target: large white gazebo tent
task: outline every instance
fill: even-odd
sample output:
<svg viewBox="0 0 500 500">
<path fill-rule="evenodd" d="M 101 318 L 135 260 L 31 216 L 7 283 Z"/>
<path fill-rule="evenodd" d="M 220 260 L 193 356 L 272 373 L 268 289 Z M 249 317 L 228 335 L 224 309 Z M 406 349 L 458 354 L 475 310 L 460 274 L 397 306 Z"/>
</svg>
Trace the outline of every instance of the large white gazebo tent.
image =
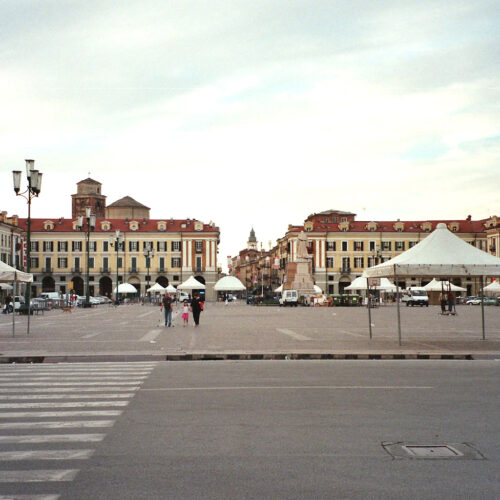
<svg viewBox="0 0 500 500">
<path fill-rule="evenodd" d="M 458 277 L 479 277 L 481 281 L 481 289 L 485 276 L 500 276 L 500 259 L 474 247 L 461 239 L 448 230 L 444 223 L 439 223 L 434 231 L 418 244 L 394 258 L 370 268 L 365 271 L 367 277 L 383 277 L 392 278 L 399 291 L 398 279 L 405 277 L 447 278 Z M 398 330 L 399 343 L 401 344 L 400 302 L 398 293 L 397 302 Z M 484 311 L 484 305 L 481 301 L 482 331 L 482 338 L 485 339 Z"/>
<path fill-rule="evenodd" d="M 33 274 L 27 273 L 20 271 L 15 268 L 10 266 L 2 261 L 0 261 L 0 283 L 12 283 L 12 288 L 15 283 L 31 283 L 33 280 Z M 27 334 L 30 334 L 29 330 L 30 322 L 29 322 L 31 311 L 31 304 L 27 304 L 28 308 Z M 13 313 L 12 334 L 15 337 L 15 308 Z"/>
</svg>

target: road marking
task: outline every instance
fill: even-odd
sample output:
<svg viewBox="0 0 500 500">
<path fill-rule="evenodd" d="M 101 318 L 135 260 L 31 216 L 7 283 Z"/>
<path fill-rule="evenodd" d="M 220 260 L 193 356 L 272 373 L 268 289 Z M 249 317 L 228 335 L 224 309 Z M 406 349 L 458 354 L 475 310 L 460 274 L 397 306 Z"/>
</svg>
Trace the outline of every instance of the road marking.
<svg viewBox="0 0 500 500">
<path fill-rule="evenodd" d="M 78 472 L 78 469 L 70 469 L 66 470 L 36 470 L 0 471 L 0 483 L 51 482 L 72 481 Z"/>
<path fill-rule="evenodd" d="M 0 385 L 0 395 L 3 393 L 43 393 L 58 392 L 62 393 L 66 392 L 70 393 L 74 393 L 76 390 L 80 392 L 102 392 L 103 390 L 122 391 L 135 391 L 140 389 L 140 386 L 124 387 L 119 387 L 113 386 L 104 388 L 98 387 L 80 387 L 76 388 L 72 387 L 55 387 L 49 388 L 45 387 L 27 388 L 2 388 Z"/>
<path fill-rule="evenodd" d="M 95 337 L 104 333 L 107 333 L 105 332 L 95 332 L 93 333 L 81 336 L 82 339 L 86 339 L 90 338 Z"/>
<path fill-rule="evenodd" d="M 289 329 L 279 328 L 275 329 L 279 332 L 289 336 L 297 340 L 305 341 L 306 340 L 312 340 L 312 339 L 306 336 L 297 333 Z"/>
<path fill-rule="evenodd" d="M 197 391 L 220 390 L 224 391 L 228 390 L 290 390 L 305 389 L 309 390 L 313 389 L 344 390 L 349 390 L 353 389 L 362 390 L 414 390 L 428 390 L 434 388 L 431 386 L 327 386 L 319 385 L 317 386 L 251 386 L 229 387 L 188 387 L 166 388 L 157 388 L 141 389 L 144 391 Z"/>
<path fill-rule="evenodd" d="M 48 386 L 46 385 L 55 386 L 71 386 L 76 388 L 76 386 L 119 386 L 136 385 L 142 381 L 140 380 L 132 380 L 130 381 L 123 381 L 101 382 L 58 382 L 54 383 L 40 382 L 14 382 L 0 383 L 0 388 L 15 387 L 19 387 L 23 386 L 25 387 Z"/>
<path fill-rule="evenodd" d="M 71 370 L 60 370 L 56 371 L 42 370 L 30 372 L 24 371 L 9 373 L 0 373 L 0 378 L 2 379 L 8 377 L 19 379 L 19 378 L 38 377 L 39 375 L 44 376 L 64 376 L 69 373 L 73 376 L 86 376 L 84 375 L 93 376 L 110 376 L 135 377 L 148 376 L 152 373 L 149 371 L 127 371 L 119 372 L 115 371 L 79 370 Z"/>
<path fill-rule="evenodd" d="M 154 340 L 160 335 L 163 330 L 161 329 L 154 329 L 145 334 L 142 338 L 139 339 L 139 341 L 144 342 L 146 342 Z"/>
<path fill-rule="evenodd" d="M 39 376 L 32 374 L 33 375 L 19 377 L 12 375 L 5 377 L 0 376 L 0 384 L 7 385 L 3 382 L 11 382 L 15 381 L 24 383 L 29 380 L 44 381 L 50 382 L 51 381 L 59 381 L 63 376 L 65 381 L 77 382 L 84 381 L 93 382 L 98 380 L 107 381 L 128 381 L 132 383 L 139 383 L 147 379 L 148 376 L 117 376 L 99 375 L 95 374 L 91 376 L 86 376 L 80 375 L 74 376 L 63 374 L 65 375 L 43 375 Z"/>
<path fill-rule="evenodd" d="M 57 411 L 51 412 L 47 411 L 19 412 L 0 412 L 0 418 L 6 419 L 13 418 L 41 418 L 52 417 L 56 418 L 61 417 L 91 417 L 104 416 L 108 417 L 113 416 L 118 416 L 122 414 L 122 410 L 101 410 L 97 411 L 89 410 L 84 410 L 82 411 Z"/>
<path fill-rule="evenodd" d="M 52 495 L 50 494 L 46 495 L 40 494 L 42 495 L 16 495 L 0 496 L 0 500 L 57 500 L 61 497 L 57 493 L 56 495 Z"/>
<path fill-rule="evenodd" d="M 0 452 L 0 461 L 31 460 L 65 460 L 88 459 L 92 456 L 95 450 L 89 449 L 82 449 L 80 450 L 38 450 L 14 451 Z"/>
<path fill-rule="evenodd" d="M 50 421 L 46 422 L 42 421 L 38 422 L 16 422 L 0 423 L 0 429 L 52 429 L 75 428 L 101 428 L 112 427 L 116 420 L 84 420 L 82 421 Z"/>
<path fill-rule="evenodd" d="M 93 407 L 126 406 L 130 403 L 127 401 L 80 401 L 78 402 L 44 402 L 0 403 L 0 409 L 14 409 L 37 408 L 74 408 Z"/>
<path fill-rule="evenodd" d="M 97 396 L 94 394 L 32 394 L 12 395 L 0 394 L 0 400 L 6 400 L 4 401 L 15 400 L 31 400 L 54 399 L 85 399 L 94 398 Z M 98 397 L 103 398 L 109 399 L 114 398 L 119 399 L 132 398 L 134 395 L 134 393 L 125 393 L 121 394 L 98 394 Z"/>
<path fill-rule="evenodd" d="M 57 435 L 53 434 L 54 435 L 27 435 L 5 436 L 0 436 L 0 443 L 9 443 L 24 444 L 43 443 L 66 442 L 99 442 L 103 440 L 106 434 L 61 434 Z"/>
</svg>

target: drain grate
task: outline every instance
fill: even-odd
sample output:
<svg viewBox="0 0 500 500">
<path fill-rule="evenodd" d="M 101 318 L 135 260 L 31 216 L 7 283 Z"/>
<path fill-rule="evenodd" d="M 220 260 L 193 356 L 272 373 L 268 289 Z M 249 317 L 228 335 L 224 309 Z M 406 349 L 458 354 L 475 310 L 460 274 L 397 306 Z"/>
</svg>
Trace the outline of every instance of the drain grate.
<svg viewBox="0 0 500 500">
<path fill-rule="evenodd" d="M 404 442 L 383 442 L 382 445 L 386 452 L 394 458 L 399 459 L 448 459 L 455 460 L 459 459 L 476 460 L 481 460 L 486 458 L 470 443 L 434 444 L 427 444 Z"/>
</svg>

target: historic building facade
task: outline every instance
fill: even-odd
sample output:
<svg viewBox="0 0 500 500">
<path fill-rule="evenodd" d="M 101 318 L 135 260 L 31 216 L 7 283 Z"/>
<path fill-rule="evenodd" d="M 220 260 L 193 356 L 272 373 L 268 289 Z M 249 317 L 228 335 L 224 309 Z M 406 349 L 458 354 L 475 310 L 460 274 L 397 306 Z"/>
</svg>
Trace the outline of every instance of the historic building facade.
<svg viewBox="0 0 500 500">
<path fill-rule="evenodd" d="M 110 295 L 116 286 L 117 274 L 119 283 L 127 282 L 134 285 L 140 294 L 144 294 L 147 287 L 157 282 L 164 286 L 171 284 L 175 286 L 193 275 L 206 286 L 206 298 L 210 300 L 215 298 L 213 287 L 219 276 L 217 258 L 220 230 L 213 222 L 206 224 L 196 219 L 149 219 L 149 209 L 128 196 L 107 207 L 101 191 L 101 184 L 91 179 L 87 179 L 78 183 L 78 194 L 72 196 L 72 219 L 61 218 L 31 219 L 31 271 L 34 275 L 33 287 L 36 292 L 49 291 L 66 292 L 73 288 L 78 295 L 85 295 L 87 267 L 87 223 L 80 220 L 79 216 L 85 217 L 85 208 L 90 207 L 91 213 L 96 215 L 95 224 L 89 234 L 89 282 L 91 295 Z M 120 232 L 122 241 L 117 250 L 116 231 Z M 19 225 L 26 229 L 26 219 L 19 219 Z"/>
<path fill-rule="evenodd" d="M 391 221 L 357 221 L 354 213 L 335 210 L 330 210 L 308 216 L 303 225 L 290 225 L 285 235 L 277 240 L 277 245 L 269 251 L 259 251 L 253 260 L 246 259 L 249 250 L 243 250 L 233 261 L 233 273 L 244 282 L 250 272 L 253 278 L 257 275 L 259 284 L 262 277 L 264 287 L 267 283 L 273 287 L 283 282 L 287 265 L 295 260 L 299 232 L 304 231 L 308 239 L 308 251 L 311 258 L 312 272 L 315 283 L 328 294 L 342 293 L 344 289 L 367 268 L 390 259 L 414 246 L 436 228 L 438 223 L 443 222 L 458 236 L 478 248 L 497 256 L 499 255 L 499 244 L 500 220 L 496 217 L 473 221 L 470 216 L 463 220 Z M 474 278 L 453 280 L 458 284 L 468 289 L 468 294 L 479 293 L 479 284 Z M 400 281 L 401 287 L 422 285 L 427 282 L 415 277 L 405 281 Z"/>
<path fill-rule="evenodd" d="M 17 215 L 9 217 L 6 211 L 0 212 L 0 260 L 9 265 L 18 268 L 22 266 L 24 253 L 23 242 L 23 229 L 19 225 L 19 219 Z"/>
</svg>

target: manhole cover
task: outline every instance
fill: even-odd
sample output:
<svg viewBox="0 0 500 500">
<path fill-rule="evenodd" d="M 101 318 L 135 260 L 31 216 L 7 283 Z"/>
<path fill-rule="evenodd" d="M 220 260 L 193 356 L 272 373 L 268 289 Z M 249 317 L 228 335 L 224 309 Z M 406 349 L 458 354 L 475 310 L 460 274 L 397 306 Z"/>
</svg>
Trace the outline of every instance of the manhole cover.
<svg viewBox="0 0 500 500">
<path fill-rule="evenodd" d="M 409 442 L 383 442 L 382 445 L 385 451 L 391 455 L 394 459 L 448 459 L 455 460 L 459 459 L 466 460 L 481 460 L 486 458 L 472 444 L 468 443 L 450 443 L 428 444 Z"/>
<path fill-rule="evenodd" d="M 448 445 L 403 445 L 402 448 L 408 452 L 411 456 L 421 458 L 447 458 L 452 457 L 463 456 L 463 453 Z"/>
</svg>

